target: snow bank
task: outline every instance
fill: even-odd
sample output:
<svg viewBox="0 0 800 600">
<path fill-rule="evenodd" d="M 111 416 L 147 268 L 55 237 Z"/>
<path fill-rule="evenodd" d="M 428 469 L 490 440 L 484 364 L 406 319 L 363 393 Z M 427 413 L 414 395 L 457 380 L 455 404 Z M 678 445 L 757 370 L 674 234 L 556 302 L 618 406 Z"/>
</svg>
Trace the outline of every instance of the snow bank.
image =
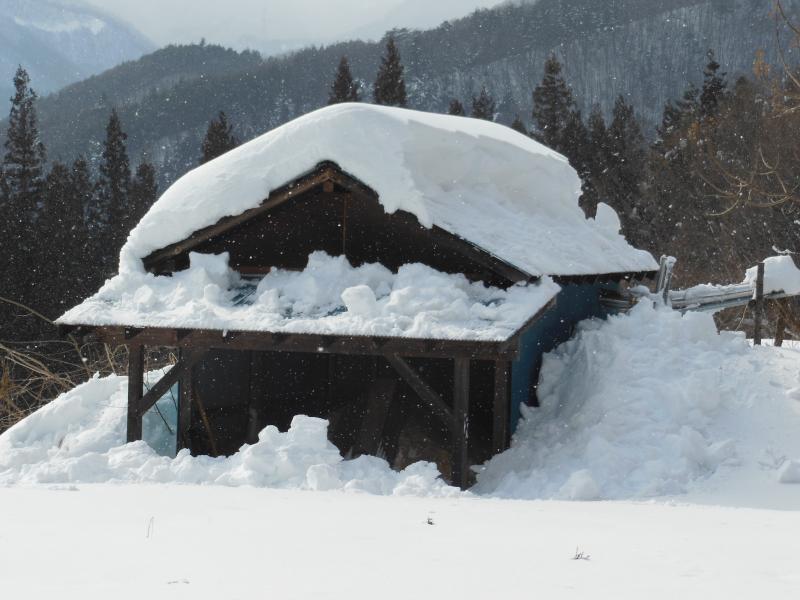
<svg viewBox="0 0 800 600">
<path fill-rule="evenodd" d="M 425 227 L 435 225 L 470 241 L 532 275 L 573 275 L 653 270 L 658 267 L 651 254 L 632 248 L 614 227 L 615 217 L 606 206 L 600 216 L 601 224 L 585 217 L 577 202 L 582 182 L 564 157 L 505 126 L 480 120 L 362 104 L 341 104 L 314 111 L 268 133 L 185 175 L 165 192 L 131 234 L 121 253 L 120 272 L 142 271 L 141 259 L 154 251 L 184 239 L 197 230 L 259 205 L 270 192 L 306 173 L 323 161 L 331 161 L 375 190 L 388 214 L 402 209 L 416 216 Z"/>
<path fill-rule="evenodd" d="M 783 292 L 787 294 L 800 294 L 800 271 L 796 266 L 791 256 L 786 255 L 770 257 L 764 260 L 765 269 L 764 276 L 764 294 Z M 754 289 L 756 288 L 757 274 L 757 267 L 752 267 L 746 271 L 746 276 L 743 283 L 750 285 Z"/>
<path fill-rule="evenodd" d="M 441 481 L 435 464 L 416 463 L 399 472 L 393 471 L 383 459 L 365 456 L 346 462 L 327 438 L 327 421 L 301 416 L 294 419 L 288 432 L 281 432 L 272 426 L 261 431 L 258 443 L 244 446 L 232 457 L 192 457 L 186 450 L 173 457 L 160 454 L 152 448 L 159 448 L 163 453 L 174 452 L 174 434 L 170 435 L 156 411 L 149 411 L 144 420 L 145 441 L 125 445 L 127 377 L 112 376 L 105 378 L 96 378 L 59 397 L 0 436 L 0 484 L 135 482 L 204 484 L 319 490 L 346 490 L 388 495 L 454 495 L 460 492 Z M 170 412 L 171 399 L 165 398 L 158 403 L 168 423 L 175 423 L 174 410 Z"/>
<path fill-rule="evenodd" d="M 229 269 L 227 254 L 213 256 L 191 253 L 191 268 L 170 276 L 157 276 L 142 272 L 125 272 L 108 281 L 98 293 L 61 317 L 58 323 L 73 324 L 200 328 L 239 331 L 257 331 L 495 341 L 506 340 L 554 297 L 560 288 L 547 277 L 537 284 L 519 285 L 503 290 L 471 282 L 462 275 L 445 274 L 419 263 L 402 266 L 396 274 L 376 263 L 353 268 L 344 257 L 331 257 L 321 251 L 311 254 L 306 270 L 298 272 L 275 269 L 260 281 L 250 300 L 242 302 L 242 282 L 237 274 Z"/>
<path fill-rule="evenodd" d="M 800 482 L 800 443 L 800 405 L 792 396 L 792 389 L 798 387 L 797 353 L 770 348 L 751 348 L 743 336 L 731 333 L 718 334 L 711 315 L 696 313 L 681 314 L 642 301 L 629 315 L 582 323 L 577 337 L 545 357 L 540 387 L 541 409 L 526 409 L 510 450 L 489 461 L 480 472 L 476 492 L 514 498 L 552 498 L 581 500 L 633 498 L 709 492 L 718 500 L 753 493 L 754 488 L 773 495 L 777 482 Z"/>
</svg>

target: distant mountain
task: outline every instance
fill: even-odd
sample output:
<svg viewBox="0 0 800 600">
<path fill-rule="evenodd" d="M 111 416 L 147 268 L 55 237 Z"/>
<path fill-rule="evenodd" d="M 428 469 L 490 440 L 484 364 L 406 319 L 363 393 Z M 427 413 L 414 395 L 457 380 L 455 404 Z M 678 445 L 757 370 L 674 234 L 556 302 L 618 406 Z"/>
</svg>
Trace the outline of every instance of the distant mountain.
<svg viewBox="0 0 800 600">
<path fill-rule="evenodd" d="M 394 31 L 406 69 L 411 107 L 443 112 L 453 97 L 466 103 L 484 84 L 498 101 L 498 120 L 509 124 L 516 114 L 530 121 L 532 88 L 541 80 L 545 58 L 554 51 L 564 63 L 565 74 L 585 114 L 596 101 L 608 112 L 620 93 L 632 103 L 651 131 L 659 121 L 665 100 L 680 97 L 688 82 L 700 83 L 707 50 L 712 47 L 730 79 L 751 72 L 755 51 L 764 49 L 768 60 L 776 61 L 775 23 L 770 15 L 772 0 L 540 0 L 534 3 L 509 4 L 471 14 L 427 31 Z M 240 136 L 246 140 L 324 104 L 339 56 L 349 56 L 354 74 L 364 82 L 364 96 L 368 98 L 383 48 L 380 42 L 348 42 L 265 59 L 254 53 L 238 53 L 211 46 L 170 47 L 74 85 L 40 102 L 42 131 L 52 157 L 69 158 L 79 153 L 96 155 L 111 106 L 117 106 L 128 133 L 131 152 L 135 158 L 145 153 L 160 166 L 164 185 L 196 164 L 199 144 L 209 119 L 219 110 L 227 111 Z M 784 0 L 792 14 L 800 15 L 800 0 Z"/>
<path fill-rule="evenodd" d="M 108 69 L 124 61 L 136 59 L 153 50 L 153 45 L 140 34 L 127 25 L 85 5 L 65 0 L 0 0 L 0 94 L 3 100 L 10 95 L 12 76 L 18 65 L 23 65 L 29 72 L 39 93 L 48 93 Z"/>
</svg>

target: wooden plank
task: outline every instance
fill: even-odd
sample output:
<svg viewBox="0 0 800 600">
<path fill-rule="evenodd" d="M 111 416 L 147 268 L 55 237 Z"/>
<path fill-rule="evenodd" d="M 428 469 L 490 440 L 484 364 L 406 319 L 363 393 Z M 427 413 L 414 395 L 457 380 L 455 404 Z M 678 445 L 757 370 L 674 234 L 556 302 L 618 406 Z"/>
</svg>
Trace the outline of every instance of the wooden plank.
<svg viewBox="0 0 800 600">
<path fill-rule="evenodd" d="M 144 347 L 140 345 L 131 345 L 129 348 L 128 367 L 127 371 L 128 375 L 128 396 L 127 419 L 127 442 L 129 443 L 141 440 L 143 435 L 142 420 L 143 411 L 141 409 L 141 404 L 143 395 L 144 373 Z"/>
<path fill-rule="evenodd" d="M 387 354 L 385 358 L 409 385 L 418 396 L 422 400 L 449 426 L 453 421 L 453 412 L 434 390 L 433 390 L 425 383 L 414 369 L 402 358 L 396 354 Z"/>
<path fill-rule="evenodd" d="M 454 386 L 453 395 L 454 399 L 453 440 L 452 483 L 465 490 L 469 487 L 471 476 L 469 468 L 469 398 L 470 376 L 470 359 L 456 358 L 454 362 Z"/>
<path fill-rule="evenodd" d="M 141 412 L 144 414 L 153 407 L 158 400 L 168 392 L 171 388 L 185 372 L 189 370 L 203 358 L 207 353 L 208 349 L 196 349 L 185 353 L 181 357 L 179 361 L 151 387 L 141 400 Z"/>
<path fill-rule="evenodd" d="M 754 345 L 762 345 L 762 324 L 764 312 L 764 279 L 765 267 L 764 262 L 759 262 L 757 266 L 756 293 L 755 304 L 754 327 Z"/>
<path fill-rule="evenodd" d="M 505 451 L 509 445 L 510 413 L 510 382 L 511 364 L 506 361 L 496 361 L 494 365 L 493 423 L 493 450 L 495 454 Z"/>
<path fill-rule="evenodd" d="M 176 451 L 178 452 L 183 449 L 190 449 L 190 431 L 192 419 L 192 401 L 193 369 L 189 368 L 182 372 L 179 381 L 179 400 L 178 409 Z"/>
<path fill-rule="evenodd" d="M 450 358 L 457 356 L 490 360 L 515 360 L 518 355 L 517 342 L 487 342 L 398 338 L 378 338 L 362 336 L 323 336 L 311 334 L 298 334 L 255 332 L 228 332 L 226 336 L 219 330 L 191 330 L 191 335 L 185 335 L 186 330 L 159 328 L 147 328 L 138 335 L 136 341 L 142 345 L 182 348 L 211 348 L 244 350 L 281 351 L 322 354 L 367 355 L 382 356 L 393 354 L 409 357 Z M 126 344 L 122 327 L 98 327 L 93 330 L 103 342 L 111 344 Z"/>
</svg>

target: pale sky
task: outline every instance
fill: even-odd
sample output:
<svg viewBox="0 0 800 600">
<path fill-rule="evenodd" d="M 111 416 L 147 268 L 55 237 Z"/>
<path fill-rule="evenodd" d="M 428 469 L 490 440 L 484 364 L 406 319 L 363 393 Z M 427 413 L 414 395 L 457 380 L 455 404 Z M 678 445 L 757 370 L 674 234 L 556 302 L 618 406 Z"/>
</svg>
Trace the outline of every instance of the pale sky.
<svg viewBox="0 0 800 600">
<path fill-rule="evenodd" d="M 193 42 L 205 37 L 207 41 L 236 47 L 269 48 L 285 43 L 291 45 L 328 42 L 359 36 L 376 36 L 392 26 L 413 27 L 431 27 L 446 19 L 463 16 L 477 8 L 500 4 L 499 0 L 201 0 L 83 0 L 127 21 L 160 46 L 172 42 Z"/>
</svg>

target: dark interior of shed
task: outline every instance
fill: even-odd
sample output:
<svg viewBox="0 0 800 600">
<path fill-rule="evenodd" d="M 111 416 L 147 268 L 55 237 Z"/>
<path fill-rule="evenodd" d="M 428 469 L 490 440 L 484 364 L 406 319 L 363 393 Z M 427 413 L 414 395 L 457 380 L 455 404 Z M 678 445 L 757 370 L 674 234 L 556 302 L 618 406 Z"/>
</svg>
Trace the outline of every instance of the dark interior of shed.
<svg viewBox="0 0 800 600">
<path fill-rule="evenodd" d="M 329 439 L 346 458 L 366 454 L 382 456 L 396 469 L 420 460 L 435 462 L 445 477 L 450 478 L 453 442 L 450 427 L 427 406 L 383 357 L 370 356 L 225 350 L 213 350 L 194 368 L 192 391 L 194 401 L 189 439 L 190 451 L 196 455 L 231 455 L 245 443 L 255 442 L 260 431 L 269 424 L 285 432 L 295 415 L 301 414 L 328 419 Z M 491 457 L 493 418 L 491 401 L 494 383 L 494 363 L 487 361 L 472 360 L 470 367 L 470 402 L 468 432 L 470 464 L 478 464 Z M 407 361 L 448 406 L 453 407 L 453 361 L 449 359 L 416 358 Z"/>
</svg>

